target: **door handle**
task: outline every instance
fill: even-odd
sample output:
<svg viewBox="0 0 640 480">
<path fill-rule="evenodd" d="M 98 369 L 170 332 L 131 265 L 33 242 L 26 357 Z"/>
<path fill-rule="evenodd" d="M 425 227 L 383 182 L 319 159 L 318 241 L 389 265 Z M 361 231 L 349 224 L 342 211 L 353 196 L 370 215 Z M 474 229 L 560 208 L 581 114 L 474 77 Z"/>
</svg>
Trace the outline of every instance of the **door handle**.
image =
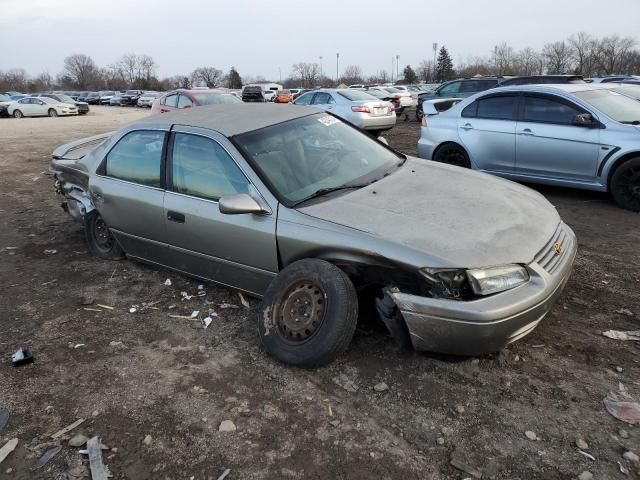
<svg viewBox="0 0 640 480">
<path fill-rule="evenodd" d="M 531 129 L 527 128 L 526 128 L 521 131 L 517 133 L 520 135 L 529 136 L 533 136 L 535 135 L 533 131 Z"/>
<path fill-rule="evenodd" d="M 467 131 L 473 129 L 473 126 L 469 123 L 463 124 L 460 128 Z"/>
<path fill-rule="evenodd" d="M 167 109 L 160 109 L 160 112 L 163 113 L 169 112 L 169 110 Z"/>
<path fill-rule="evenodd" d="M 185 215 L 181 213 L 173 211 L 168 211 L 167 214 L 167 220 L 178 223 L 185 223 Z"/>
</svg>

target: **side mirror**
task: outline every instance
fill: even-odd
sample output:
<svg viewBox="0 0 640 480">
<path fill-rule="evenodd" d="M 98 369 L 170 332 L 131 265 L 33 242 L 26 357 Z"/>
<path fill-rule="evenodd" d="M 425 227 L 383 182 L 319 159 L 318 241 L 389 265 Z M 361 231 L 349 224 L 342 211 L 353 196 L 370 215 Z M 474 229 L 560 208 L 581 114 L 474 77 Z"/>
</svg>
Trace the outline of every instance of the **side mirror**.
<svg viewBox="0 0 640 480">
<path fill-rule="evenodd" d="M 228 195 L 220 198 L 218 202 L 219 206 L 219 211 L 224 214 L 249 214 L 247 213 L 257 214 L 266 213 L 267 211 L 263 206 L 250 195 L 246 193 Z"/>
<path fill-rule="evenodd" d="M 596 124 L 595 123 L 592 116 L 588 113 L 584 113 L 582 114 L 578 114 L 574 117 L 573 122 L 574 125 L 584 127 L 592 127 Z"/>
</svg>

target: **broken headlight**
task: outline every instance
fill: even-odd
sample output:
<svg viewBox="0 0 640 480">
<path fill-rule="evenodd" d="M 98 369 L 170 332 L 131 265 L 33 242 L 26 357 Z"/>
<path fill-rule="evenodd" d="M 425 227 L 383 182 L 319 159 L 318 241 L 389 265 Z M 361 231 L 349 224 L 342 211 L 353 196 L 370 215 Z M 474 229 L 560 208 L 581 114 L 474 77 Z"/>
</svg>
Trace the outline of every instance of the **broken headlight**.
<svg viewBox="0 0 640 480">
<path fill-rule="evenodd" d="M 517 265 L 507 265 L 480 269 L 471 269 L 466 271 L 466 273 L 474 293 L 478 295 L 488 295 L 504 291 L 515 287 L 529 281 L 529 276 L 527 271 L 524 267 Z"/>
<path fill-rule="evenodd" d="M 470 289 L 465 270 L 459 269 L 440 269 L 424 268 L 419 271 L 430 283 L 429 294 L 435 298 L 443 298 L 462 299 L 470 294 Z"/>
</svg>

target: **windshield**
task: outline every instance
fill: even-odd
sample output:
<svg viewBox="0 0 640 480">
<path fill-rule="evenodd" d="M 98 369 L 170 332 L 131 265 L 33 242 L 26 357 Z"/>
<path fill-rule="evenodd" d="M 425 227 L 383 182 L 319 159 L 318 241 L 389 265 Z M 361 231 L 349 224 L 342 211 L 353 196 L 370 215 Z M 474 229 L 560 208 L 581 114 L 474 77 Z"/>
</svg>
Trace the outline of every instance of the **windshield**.
<svg viewBox="0 0 640 480">
<path fill-rule="evenodd" d="M 352 101 L 368 101 L 377 100 L 377 98 L 370 94 L 358 90 L 353 89 L 349 90 L 341 90 L 336 93 Z"/>
<path fill-rule="evenodd" d="M 585 101 L 608 116 L 617 121 L 623 123 L 627 123 L 640 122 L 640 104 L 639 102 L 621 94 L 610 90 L 588 90 L 590 91 L 574 92 L 575 96 Z"/>
<path fill-rule="evenodd" d="M 320 189 L 338 187 L 351 184 L 367 183 L 380 178 L 403 159 L 363 133 L 332 116 L 322 113 L 309 116 L 292 120 L 238 136 L 234 139 L 247 154 L 280 196 L 284 198 L 292 205 L 311 196 Z"/>
<path fill-rule="evenodd" d="M 385 98 L 389 97 L 389 94 L 388 93 L 384 93 L 378 90 L 370 89 L 371 90 L 367 90 L 367 93 L 374 96 L 378 98 Z"/>
<path fill-rule="evenodd" d="M 0 94 L 0 101 L 5 102 L 11 101 L 10 97 L 8 95 Z"/>
<path fill-rule="evenodd" d="M 227 104 L 241 103 L 243 102 L 234 96 L 229 94 L 215 93 L 192 93 L 191 95 L 197 100 L 200 105 Z"/>
<path fill-rule="evenodd" d="M 387 91 L 388 92 L 393 93 L 397 93 L 401 91 L 401 90 L 398 89 L 393 87 L 388 87 L 383 89 Z"/>
<path fill-rule="evenodd" d="M 56 98 L 60 99 L 58 100 L 64 103 L 69 103 L 73 104 L 76 102 L 70 96 L 66 95 L 58 95 L 58 97 Z"/>
<path fill-rule="evenodd" d="M 622 86 L 611 89 L 614 91 L 628 96 L 636 100 L 640 100 L 640 85 L 630 85 L 626 86 Z"/>
<path fill-rule="evenodd" d="M 124 93 L 127 95 L 137 95 L 139 94 L 138 91 L 130 90 L 129 90 Z"/>
</svg>

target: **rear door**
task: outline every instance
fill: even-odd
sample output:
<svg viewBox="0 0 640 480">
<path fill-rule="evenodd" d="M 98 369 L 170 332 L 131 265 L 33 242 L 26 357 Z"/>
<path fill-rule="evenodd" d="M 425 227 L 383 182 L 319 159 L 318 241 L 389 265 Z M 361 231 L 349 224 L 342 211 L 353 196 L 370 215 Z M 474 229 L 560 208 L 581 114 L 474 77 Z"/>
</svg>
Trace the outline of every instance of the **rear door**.
<svg viewBox="0 0 640 480">
<path fill-rule="evenodd" d="M 264 292 L 278 270 L 276 243 L 276 225 L 277 203 L 265 196 L 265 202 L 271 206 L 272 214 L 244 214 L 234 215 L 222 214 L 219 210 L 218 201 L 222 196 L 259 190 L 262 186 L 256 187 L 258 179 L 229 141 L 223 136 L 209 130 L 193 127 L 177 126 L 173 130 L 169 150 L 167 174 L 168 188 L 164 201 L 164 212 L 168 242 L 171 250 L 172 267 L 179 270 L 260 295 Z"/>
<path fill-rule="evenodd" d="M 123 135 L 108 152 L 95 175 L 91 177 L 89 191 L 96 208 L 127 254 L 160 264 L 167 264 L 167 248 L 163 206 L 164 198 L 164 153 L 166 149 L 166 128 L 150 126 L 143 130 L 133 130 Z"/>
<path fill-rule="evenodd" d="M 160 105 L 160 112 L 165 113 L 177 110 L 178 106 L 178 100 L 179 94 L 175 93 L 166 96 L 161 100 Z"/>
<path fill-rule="evenodd" d="M 326 92 L 317 92 L 313 98 L 311 102 L 311 106 L 314 106 L 326 110 L 330 110 L 334 109 L 336 103 L 334 98 L 332 97 L 330 93 Z"/>
<path fill-rule="evenodd" d="M 178 101 L 177 108 L 180 109 L 190 108 L 194 106 L 193 100 L 188 96 L 186 94 L 180 93 Z"/>
<path fill-rule="evenodd" d="M 495 172 L 513 172 L 515 165 L 515 148 L 516 114 L 518 102 L 518 95 L 496 94 L 481 97 L 463 109 L 458 120 L 458 134 L 470 158 L 472 164 L 479 169 Z"/>
<path fill-rule="evenodd" d="M 577 114 L 590 113 L 567 99 L 549 94 L 528 94 L 523 97 L 519 120 L 517 124 L 516 147 L 516 172 L 520 174 L 580 181 L 592 181 L 596 178 L 600 147 L 600 129 L 574 125 L 574 119 Z"/>
</svg>

